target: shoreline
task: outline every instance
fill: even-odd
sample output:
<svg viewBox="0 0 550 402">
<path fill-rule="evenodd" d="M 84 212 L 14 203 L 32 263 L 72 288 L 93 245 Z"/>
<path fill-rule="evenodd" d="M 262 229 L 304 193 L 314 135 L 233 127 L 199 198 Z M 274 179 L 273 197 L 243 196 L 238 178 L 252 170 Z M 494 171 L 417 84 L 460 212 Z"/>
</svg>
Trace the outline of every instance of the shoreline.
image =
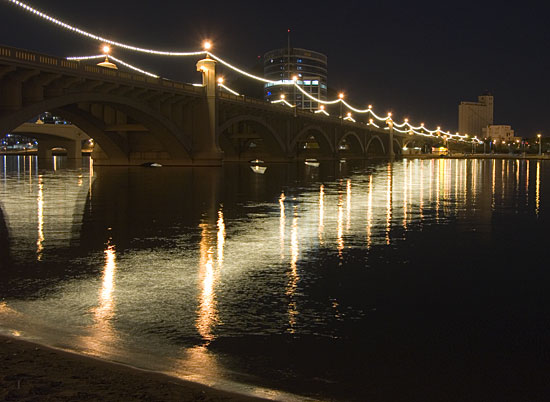
<svg viewBox="0 0 550 402">
<path fill-rule="evenodd" d="M 16 400 L 21 401 L 68 401 L 72 400 L 87 401 L 202 401 L 207 402 L 266 401 L 266 399 L 224 391 L 161 373 L 150 371 L 50 347 L 9 336 L 0 335 L 0 401 Z"/>
</svg>

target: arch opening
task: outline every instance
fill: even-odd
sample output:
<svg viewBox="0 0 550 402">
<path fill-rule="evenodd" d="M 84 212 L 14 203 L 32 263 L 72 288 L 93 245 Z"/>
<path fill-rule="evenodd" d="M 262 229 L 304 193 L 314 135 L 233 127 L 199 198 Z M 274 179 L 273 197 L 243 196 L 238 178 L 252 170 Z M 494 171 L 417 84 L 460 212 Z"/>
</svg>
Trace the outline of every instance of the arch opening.
<svg viewBox="0 0 550 402">
<path fill-rule="evenodd" d="M 318 127 L 306 127 L 297 135 L 291 145 L 291 152 L 292 150 L 296 159 L 331 159 L 334 154 L 334 151 L 330 141 L 326 133 Z"/>
<path fill-rule="evenodd" d="M 275 130 L 266 122 L 262 119 L 252 116 L 242 116 L 227 122 L 220 127 L 219 144 L 224 154 L 225 161 L 247 161 L 257 159 L 267 161 L 285 161 L 287 160 L 283 145 Z"/>
<path fill-rule="evenodd" d="M 364 149 L 359 137 L 356 133 L 352 132 L 345 134 L 339 142 L 337 150 L 339 156 L 349 158 L 361 158 L 364 153 Z"/>
<path fill-rule="evenodd" d="M 116 95 L 93 93 L 81 93 L 61 96 L 29 105 L 0 120 L 0 133 L 6 134 L 39 115 L 47 111 L 71 122 L 94 140 L 98 152 L 94 152 L 94 158 L 99 164 L 124 165 L 135 165 L 152 160 L 165 161 L 170 164 L 191 164 L 190 141 L 176 125 L 160 113 L 152 109 L 144 102 Z"/>
<path fill-rule="evenodd" d="M 366 153 L 368 156 L 375 157 L 381 157 L 386 156 L 386 153 L 384 145 L 382 141 L 379 136 L 376 135 L 371 137 L 367 144 L 366 149 Z"/>
</svg>

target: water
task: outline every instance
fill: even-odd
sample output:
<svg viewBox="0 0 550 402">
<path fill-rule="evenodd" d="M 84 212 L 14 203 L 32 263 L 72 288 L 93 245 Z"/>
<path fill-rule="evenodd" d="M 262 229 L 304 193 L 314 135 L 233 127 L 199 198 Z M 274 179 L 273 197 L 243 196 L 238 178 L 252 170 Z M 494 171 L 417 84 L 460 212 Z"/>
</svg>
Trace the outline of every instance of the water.
<svg viewBox="0 0 550 402">
<path fill-rule="evenodd" d="M 548 401 L 550 307 L 547 241 L 550 165 L 547 161 L 485 160 L 406 160 L 393 162 L 323 162 L 318 168 L 301 164 L 271 165 L 260 175 L 246 165 L 230 165 L 223 168 L 93 168 L 87 158 L 79 168 L 69 168 L 64 158 L 56 158 L 49 170 L 38 169 L 35 157 L 0 157 L 0 204 L 4 223 L 0 222 L 0 331 L 49 345 L 166 373 L 217 387 L 281 400 L 436 401 L 449 400 Z"/>
</svg>

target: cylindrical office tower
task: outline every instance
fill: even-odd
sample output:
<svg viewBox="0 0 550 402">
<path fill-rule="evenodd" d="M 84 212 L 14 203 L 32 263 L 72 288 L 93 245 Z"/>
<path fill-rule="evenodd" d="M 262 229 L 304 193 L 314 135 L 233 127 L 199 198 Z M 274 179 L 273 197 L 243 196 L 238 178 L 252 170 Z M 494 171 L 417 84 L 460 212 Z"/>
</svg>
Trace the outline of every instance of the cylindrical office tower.
<svg viewBox="0 0 550 402">
<path fill-rule="evenodd" d="M 269 51 L 264 56 L 264 78 L 274 81 L 276 83 L 266 83 L 264 86 L 264 95 L 266 100 L 272 101 L 281 99 L 281 95 L 284 95 L 284 99 L 293 105 L 296 105 L 298 109 L 315 110 L 319 109 L 319 103 L 313 100 L 291 85 L 287 86 L 282 84 L 288 83 L 292 83 L 295 76 L 297 84 L 306 92 L 316 99 L 327 100 L 327 56 L 321 53 L 310 50 L 299 48 L 282 48 Z"/>
</svg>

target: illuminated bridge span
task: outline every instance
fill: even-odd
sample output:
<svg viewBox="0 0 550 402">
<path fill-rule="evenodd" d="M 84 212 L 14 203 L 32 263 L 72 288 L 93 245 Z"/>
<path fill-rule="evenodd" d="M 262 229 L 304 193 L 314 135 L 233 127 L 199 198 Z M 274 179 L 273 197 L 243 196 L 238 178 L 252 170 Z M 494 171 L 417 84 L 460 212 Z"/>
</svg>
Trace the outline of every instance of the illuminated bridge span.
<svg viewBox="0 0 550 402">
<path fill-rule="evenodd" d="M 320 159 L 348 157 L 364 158 L 373 155 L 390 156 L 400 151 L 407 141 L 417 137 L 339 118 L 292 109 L 282 104 L 274 104 L 221 92 L 216 81 L 216 60 L 209 58 L 198 61 L 197 68 L 203 74 L 203 86 L 197 86 L 144 75 L 119 71 L 13 48 L 2 46 L 0 52 L 0 135 L 9 133 L 46 110 L 72 122 L 93 139 L 97 145 L 93 155 L 95 163 L 113 165 L 135 165 L 153 161 L 169 165 L 219 165 L 224 161 L 248 160 L 257 158 L 267 161 L 284 161 L 314 157 Z"/>
</svg>

